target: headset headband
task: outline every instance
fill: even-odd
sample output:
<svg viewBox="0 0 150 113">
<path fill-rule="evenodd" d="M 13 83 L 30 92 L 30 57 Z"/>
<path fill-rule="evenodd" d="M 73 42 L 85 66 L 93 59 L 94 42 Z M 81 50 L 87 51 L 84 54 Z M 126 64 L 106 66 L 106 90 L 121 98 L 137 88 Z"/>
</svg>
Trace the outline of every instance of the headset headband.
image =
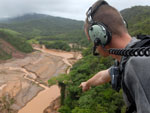
<svg viewBox="0 0 150 113">
<path fill-rule="evenodd" d="M 98 9 L 99 8 L 103 5 L 110 5 L 105 1 L 101 1 L 103 2 L 98 2 L 98 3 L 95 7 L 95 8 L 90 7 L 88 10 L 86 16 L 87 14 L 88 23 L 92 24 L 96 22 L 93 21 L 93 17 L 96 12 Z"/>
</svg>

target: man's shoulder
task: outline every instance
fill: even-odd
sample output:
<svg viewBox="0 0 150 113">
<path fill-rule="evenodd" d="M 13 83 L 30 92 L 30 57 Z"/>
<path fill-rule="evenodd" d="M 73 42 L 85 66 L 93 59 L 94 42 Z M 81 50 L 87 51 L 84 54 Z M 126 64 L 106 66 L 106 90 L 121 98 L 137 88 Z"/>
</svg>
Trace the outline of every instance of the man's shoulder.
<svg viewBox="0 0 150 113">
<path fill-rule="evenodd" d="M 150 62 L 150 57 L 146 57 L 146 56 L 141 57 L 139 56 L 140 57 L 135 57 L 133 56 L 132 58 L 131 56 L 127 62 L 127 66 L 132 65 L 134 65 L 134 67 L 137 66 L 135 67 L 139 66 L 140 68 L 141 65 L 145 65 L 145 66 L 149 64 Z"/>
<path fill-rule="evenodd" d="M 125 68 L 124 66 L 124 70 L 125 74 L 132 74 L 143 73 L 145 70 L 146 72 L 144 73 L 148 72 L 150 72 L 149 68 L 150 64 L 150 57 L 144 57 L 146 56 L 142 57 L 130 57 L 126 63 Z"/>
<path fill-rule="evenodd" d="M 125 75 L 129 75 L 128 78 L 129 76 L 132 77 L 130 76 L 131 74 L 133 78 L 134 75 L 135 77 L 139 75 L 139 76 L 144 73 L 144 74 L 148 74 L 149 76 L 150 72 L 149 68 L 150 64 L 150 57 L 144 57 L 146 56 L 142 57 L 133 57 L 129 58 L 129 59 L 126 64 L 125 69 Z"/>
<path fill-rule="evenodd" d="M 128 61 L 125 68 L 124 80 L 125 84 L 129 90 L 132 96 L 135 100 L 137 108 L 137 111 L 143 111 L 143 113 L 148 113 L 146 112 L 150 110 L 148 106 L 149 106 L 150 98 L 150 87 L 149 89 L 150 84 L 149 79 L 150 81 L 150 72 L 149 68 L 150 62 L 150 57 L 131 57 Z"/>
</svg>

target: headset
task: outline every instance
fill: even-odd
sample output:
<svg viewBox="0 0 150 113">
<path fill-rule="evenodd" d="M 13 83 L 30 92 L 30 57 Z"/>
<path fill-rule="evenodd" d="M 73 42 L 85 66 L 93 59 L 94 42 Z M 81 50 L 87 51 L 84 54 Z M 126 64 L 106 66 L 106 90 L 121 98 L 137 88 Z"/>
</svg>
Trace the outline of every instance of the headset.
<svg viewBox="0 0 150 113">
<path fill-rule="evenodd" d="M 97 22 L 93 20 L 93 17 L 96 12 L 98 9 L 99 8 L 104 5 L 110 5 L 105 1 L 100 1 L 95 8 L 90 7 L 88 11 L 87 12 L 87 19 L 90 26 L 88 30 L 89 35 L 91 40 L 94 42 L 98 42 L 97 44 L 102 46 L 103 47 L 108 44 L 111 40 L 112 36 L 110 31 L 107 26 L 103 23 L 101 22 Z"/>
<path fill-rule="evenodd" d="M 101 22 L 97 22 L 93 20 L 93 17 L 96 12 L 98 9 L 99 8 L 104 5 L 110 5 L 105 1 L 104 0 L 102 1 L 99 0 L 98 4 L 93 8 L 91 6 L 87 12 L 87 20 L 90 26 L 88 30 L 88 33 L 93 43 L 94 41 L 93 53 L 94 55 L 98 55 L 99 54 L 95 53 L 96 49 L 96 47 L 100 45 L 104 48 L 111 40 L 112 38 L 112 34 L 111 32 L 105 24 Z M 123 18 L 123 21 L 126 27 L 128 26 L 126 21 Z"/>
</svg>

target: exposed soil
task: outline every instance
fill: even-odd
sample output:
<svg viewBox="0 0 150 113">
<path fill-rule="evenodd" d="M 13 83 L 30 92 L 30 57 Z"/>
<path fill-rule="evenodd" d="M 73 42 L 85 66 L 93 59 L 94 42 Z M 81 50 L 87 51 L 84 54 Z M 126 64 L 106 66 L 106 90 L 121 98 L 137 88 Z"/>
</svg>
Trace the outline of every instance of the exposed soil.
<svg viewBox="0 0 150 113">
<path fill-rule="evenodd" d="M 7 53 L 12 55 L 13 58 L 24 58 L 25 56 L 25 54 L 15 49 L 12 45 L 0 38 L 0 48 Z M 1 60 L 0 63 L 2 62 Z"/>
</svg>

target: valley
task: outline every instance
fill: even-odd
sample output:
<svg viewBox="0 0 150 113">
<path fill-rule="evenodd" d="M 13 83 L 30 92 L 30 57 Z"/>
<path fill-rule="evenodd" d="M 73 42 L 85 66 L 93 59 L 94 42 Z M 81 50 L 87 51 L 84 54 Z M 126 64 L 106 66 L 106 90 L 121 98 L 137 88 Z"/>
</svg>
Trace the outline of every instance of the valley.
<svg viewBox="0 0 150 113">
<path fill-rule="evenodd" d="M 28 113 L 26 112 L 34 113 L 34 112 L 38 113 L 42 113 L 45 108 L 54 100 L 60 96 L 60 92 L 58 86 L 56 85 L 49 87 L 47 82 L 51 77 L 59 75 L 59 74 L 68 73 L 73 63 L 80 59 L 82 57 L 80 53 L 68 52 L 53 50 L 51 50 L 43 48 L 34 48 L 35 51 L 29 54 L 25 57 L 20 59 L 19 58 L 15 58 L 8 60 L 4 63 L 0 63 L 0 91 L 1 89 L 0 96 L 1 98 L 7 96 L 14 99 L 14 103 L 10 106 L 13 111 L 15 112 L 20 111 L 17 113 Z"/>
</svg>

